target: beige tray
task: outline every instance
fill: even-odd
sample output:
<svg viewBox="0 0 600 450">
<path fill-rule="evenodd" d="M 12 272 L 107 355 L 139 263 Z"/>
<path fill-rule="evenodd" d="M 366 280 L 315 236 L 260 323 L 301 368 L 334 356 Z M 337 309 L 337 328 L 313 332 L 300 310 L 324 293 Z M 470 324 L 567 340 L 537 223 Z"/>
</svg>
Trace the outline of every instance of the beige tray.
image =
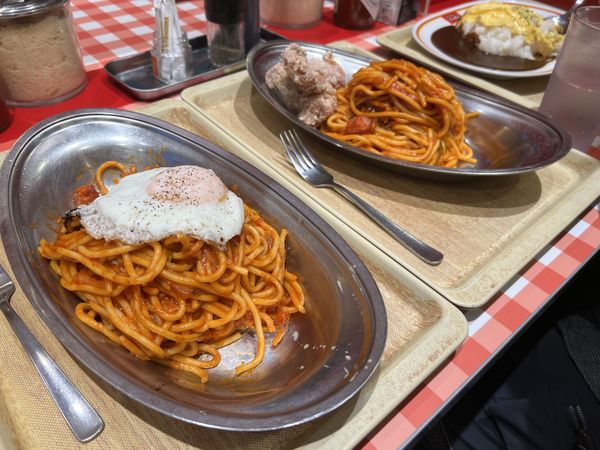
<svg viewBox="0 0 600 450">
<path fill-rule="evenodd" d="M 284 154 L 278 135 L 293 125 L 267 103 L 253 87 L 246 71 L 186 89 L 181 96 L 205 117 L 205 126 L 226 139 L 229 147 L 253 155 L 247 159 L 275 171 L 277 181 L 285 184 L 318 211 L 326 211 L 362 236 L 457 305 L 467 308 L 481 306 L 496 293 L 547 244 L 600 195 L 600 162 L 577 151 L 572 151 L 560 161 L 539 171 L 518 176 L 480 179 L 467 182 L 430 182 L 401 176 L 355 160 L 307 135 L 303 137 L 322 163 L 333 173 L 337 180 L 413 234 L 425 240 L 445 255 L 440 266 L 432 267 L 417 258 L 332 190 L 312 188 L 298 176 Z"/>
<path fill-rule="evenodd" d="M 527 107 L 536 108 L 540 105 L 544 90 L 548 82 L 549 76 L 524 79 L 502 80 L 485 78 L 447 63 L 425 51 L 413 39 L 411 35 L 411 25 L 376 36 L 377 42 L 381 45 L 443 74 L 449 75 L 465 83 L 500 96 Z"/>
<path fill-rule="evenodd" d="M 366 263 L 382 293 L 388 314 L 388 337 L 380 367 L 361 392 L 340 409 L 313 423 L 276 432 L 262 433 L 242 433 L 222 432 L 186 424 L 161 415 L 131 401 L 82 369 L 67 353 L 42 322 L 19 289 L 13 297 L 13 304 L 21 316 L 60 366 L 107 422 L 104 432 L 94 441 L 85 445 L 85 449 L 106 448 L 143 448 L 147 447 L 176 449 L 190 446 L 209 449 L 220 448 L 242 449 L 329 448 L 335 449 L 352 448 L 449 356 L 466 337 L 466 318 L 439 295 L 344 225 L 340 225 L 345 237 Z M 0 349 L 0 360 L 11 363 L 0 365 L 0 421 L 0 437 L 3 429 L 8 431 L 4 436 L 23 448 L 74 448 L 78 446 L 7 323 L 2 319 L 0 323 L 0 334 L 5 339 Z M 140 111 L 175 124 L 200 135 L 219 141 L 200 124 L 199 114 L 183 101 L 165 100 Z M 0 264 L 9 268 L 4 252 L 0 249 Z"/>
</svg>

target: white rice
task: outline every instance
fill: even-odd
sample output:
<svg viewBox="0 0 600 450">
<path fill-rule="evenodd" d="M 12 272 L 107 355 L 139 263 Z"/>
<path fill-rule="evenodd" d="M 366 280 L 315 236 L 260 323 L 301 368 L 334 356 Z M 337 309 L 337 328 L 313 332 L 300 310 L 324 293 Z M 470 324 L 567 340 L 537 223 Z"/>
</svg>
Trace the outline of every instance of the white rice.
<svg viewBox="0 0 600 450">
<path fill-rule="evenodd" d="M 495 55 L 510 56 L 533 60 L 534 59 L 534 51 L 530 44 L 525 43 L 524 38 L 520 35 L 513 36 L 510 30 L 506 27 L 495 27 L 487 28 L 479 24 L 468 22 L 462 23 L 462 32 L 465 36 L 472 33 L 477 35 L 479 40 L 478 45 L 479 50 Z"/>
</svg>

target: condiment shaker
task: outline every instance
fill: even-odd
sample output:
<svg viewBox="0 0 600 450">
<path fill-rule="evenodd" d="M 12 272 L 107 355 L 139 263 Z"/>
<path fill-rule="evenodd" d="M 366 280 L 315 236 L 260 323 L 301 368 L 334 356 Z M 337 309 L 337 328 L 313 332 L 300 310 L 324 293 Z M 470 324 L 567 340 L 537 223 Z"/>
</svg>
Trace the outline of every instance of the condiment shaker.
<svg viewBox="0 0 600 450">
<path fill-rule="evenodd" d="M 353 29 L 366 29 L 372 27 L 379 12 L 379 0 L 336 0 L 334 9 L 333 20 L 334 24 L 341 27 Z"/>
<path fill-rule="evenodd" d="M 207 22 L 207 34 L 209 58 L 213 65 L 218 66 L 228 65 L 243 60 L 245 56 L 244 36 L 245 30 L 244 18 L 247 4 L 247 0 L 205 0 L 204 4 Z"/>
<path fill-rule="evenodd" d="M 62 101 L 80 92 L 86 84 L 86 74 L 68 0 L 40 0 L 36 1 L 6 0 L 0 3 L 0 76 L 3 80 L 7 104 L 11 106 L 38 106 Z"/>
</svg>

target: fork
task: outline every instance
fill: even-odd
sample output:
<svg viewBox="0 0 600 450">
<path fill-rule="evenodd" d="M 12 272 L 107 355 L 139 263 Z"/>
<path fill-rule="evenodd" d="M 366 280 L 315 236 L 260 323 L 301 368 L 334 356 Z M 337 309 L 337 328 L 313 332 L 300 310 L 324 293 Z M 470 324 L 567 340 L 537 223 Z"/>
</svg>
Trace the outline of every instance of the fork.
<svg viewBox="0 0 600 450">
<path fill-rule="evenodd" d="M 328 187 L 333 189 L 360 209 L 400 243 L 419 258 L 431 265 L 439 265 L 443 258 L 443 254 L 428 245 L 398 226 L 366 202 L 345 187 L 335 182 L 333 177 L 316 159 L 300 139 L 296 130 L 283 131 L 279 136 L 291 162 L 301 177 L 310 184 L 316 187 Z"/>
<path fill-rule="evenodd" d="M 29 356 L 67 423 L 77 439 L 81 442 L 89 442 L 101 433 L 104 427 L 104 423 L 102 419 L 51 358 L 17 314 L 10 304 L 10 300 L 15 290 L 15 285 L 4 269 L 0 265 L 0 308 Z"/>
</svg>

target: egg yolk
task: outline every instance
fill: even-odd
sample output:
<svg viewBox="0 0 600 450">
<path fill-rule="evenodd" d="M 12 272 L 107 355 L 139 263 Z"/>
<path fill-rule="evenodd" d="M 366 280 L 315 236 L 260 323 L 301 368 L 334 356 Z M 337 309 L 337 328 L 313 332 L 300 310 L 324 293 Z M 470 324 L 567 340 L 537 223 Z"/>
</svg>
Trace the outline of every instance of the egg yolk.
<svg viewBox="0 0 600 450">
<path fill-rule="evenodd" d="M 163 171 L 153 177 L 148 185 L 146 189 L 148 194 L 153 198 L 164 202 L 194 204 L 216 203 L 224 199 L 227 194 L 228 190 L 224 183 L 220 179 L 212 170 L 194 166 L 178 166 Z"/>
</svg>

